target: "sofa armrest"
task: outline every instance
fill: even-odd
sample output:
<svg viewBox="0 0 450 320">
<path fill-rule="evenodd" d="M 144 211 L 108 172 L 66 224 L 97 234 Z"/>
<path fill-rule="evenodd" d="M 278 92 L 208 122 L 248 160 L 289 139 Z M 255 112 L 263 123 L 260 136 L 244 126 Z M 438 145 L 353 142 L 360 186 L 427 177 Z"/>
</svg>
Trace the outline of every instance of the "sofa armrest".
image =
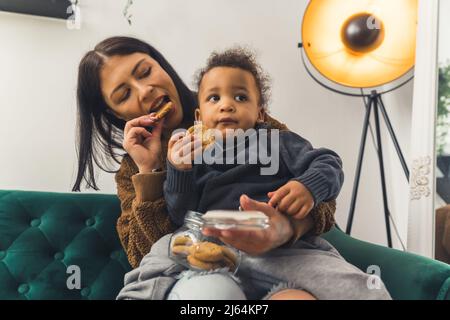
<svg viewBox="0 0 450 320">
<path fill-rule="evenodd" d="M 123 285 L 124 274 L 130 270 L 127 258 L 120 244 L 115 227 L 117 218 L 120 213 L 120 204 L 117 195 L 43 192 L 10 190 L 0 190 L 0 299 L 27 299 L 31 300 L 52 299 L 88 299 L 92 300 L 103 299 L 114 299 Z M 80 286 L 70 287 L 67 282 L 73 273 L 68 272 L 70 266 L 78 267 L 78 277 Z"/>
<path fill-rule="evenodd" d="M 379 266 L 381 273 L 381 277 L 393 299 L 432 299 L 445 300 L 450 299 L 450 265 L 438 261 L 414 254 L 373 244 L 355 239 L 346 234 L 335 227 L 330 231 L 322 236 L 333 245 L 348 262 L 356 266 L 366 273 L 368 266 Z"/>
</svg>

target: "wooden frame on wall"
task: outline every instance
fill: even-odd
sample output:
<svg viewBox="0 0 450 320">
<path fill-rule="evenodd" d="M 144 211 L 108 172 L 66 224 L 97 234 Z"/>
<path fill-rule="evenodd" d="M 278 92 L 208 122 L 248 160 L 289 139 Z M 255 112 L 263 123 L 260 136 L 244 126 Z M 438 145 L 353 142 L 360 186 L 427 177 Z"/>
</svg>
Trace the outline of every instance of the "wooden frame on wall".
<svg viewBox="0 0 450 320">
<path fill-rule="evenodd" d="M 438 82 L 438 36 L 439 0 L 419 0 L 417 39 L 415 74 L 411 135 L 411 157 L 410 196 L 407 243 L 407 250 L 427 257 L 434 258 L 435 210 L 436 174 L 435 169 L 436 156 L 435 137 Z"/>
</svg>

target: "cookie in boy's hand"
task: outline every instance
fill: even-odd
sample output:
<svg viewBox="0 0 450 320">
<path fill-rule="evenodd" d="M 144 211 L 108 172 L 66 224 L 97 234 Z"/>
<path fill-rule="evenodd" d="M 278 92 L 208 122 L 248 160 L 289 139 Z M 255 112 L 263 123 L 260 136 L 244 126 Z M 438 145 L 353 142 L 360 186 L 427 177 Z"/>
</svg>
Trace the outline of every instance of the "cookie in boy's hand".
<svg viewBox="0 0 450 320">
<path fill-rule="evenodd" d="M 200 123 L 201 124 L 196 124 L 188 129 L 187 132 L 194 135 L 198 134 L 201 135 L 202 145 L 202 149 L 204 149 L 214 142 L 215 141 L 215 137 L 213 131 L 208 129 L 206 126 Z"/>
</svg>

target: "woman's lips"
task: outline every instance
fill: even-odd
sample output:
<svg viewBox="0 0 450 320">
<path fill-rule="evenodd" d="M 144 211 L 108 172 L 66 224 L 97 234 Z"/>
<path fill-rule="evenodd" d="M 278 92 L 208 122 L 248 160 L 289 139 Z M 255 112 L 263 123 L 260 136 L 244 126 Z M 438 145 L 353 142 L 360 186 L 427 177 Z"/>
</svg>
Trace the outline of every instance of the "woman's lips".
<svg viewBox="0 0 450 320">
<path fill-rule="evenodd" d="M 148 115 L 149 114 L 155 112 L 156 112 L 160 109 L 167 103 L 171 101 L 169 97 L 166 94 L 155 99 L 151 105 L 149 109 Z"/>
</svg>

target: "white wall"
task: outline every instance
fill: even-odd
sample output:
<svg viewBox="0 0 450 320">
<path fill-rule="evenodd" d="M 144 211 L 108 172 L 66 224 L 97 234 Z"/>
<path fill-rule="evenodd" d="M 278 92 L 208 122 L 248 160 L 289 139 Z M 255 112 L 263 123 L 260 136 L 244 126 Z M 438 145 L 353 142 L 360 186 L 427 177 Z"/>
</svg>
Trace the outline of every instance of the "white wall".
<svg viewBox="0 0 450 320">
<path fill-rule="evenodd" d="M 74 181 L 76 164 L 75 140 L 76 105 L 75 98 L 77 65 L 83 54 L 101 40 L 111 35 L 129 35 L 138 37 L 155 45 L 169 60 L 187 83 L 191 85 L 193 73 L 202 66 L 213 49 L 225 48 L 235 44 L 247 44 L 258 50 L 260 62 L 273 79 L 273 97 L 271 109 L 273 115 L 286 123 L 292 129 L 310 140 L 314 145 L 332 148 L 342 156 L 346 177 L 344 186 L 338 201 L 337 220 L 345 229 L 364 114 L 364 108 L 360 99 L 344 97 L 320 88 L 306 73 L 301 63 L 297 44 L 300 34 L 300 23 L 307 1 L 289 0 L 280 1 L 266 0 L 197 0 L 193 1 L 179 0 L 135 0 L 131 10 L 133 22 L 131 28 L 121 14 L 126 1 L 81 1 L 82 25 L 81 30 L 68 30 L 64 21 L 54 20 L 0 12 L 0 138 L 0 189 L 40 190 L 69 192 Z M 371 140 L 368 140 L 353 230 L 354 236 L 377 243 L 386 244 L 378 167 Z M 412 86 L 408 85 L 384 99 L 407 159 L 410 127 Z M 386 160 L 391 206 L 393 215 L 407 215 L 407 184 L 399 182 L 402 173 L 394 160 Z M 99 184 L 103 193 L 116 193 L 113 175 L 100 173 Z M 385 153 L 387 157 L 395 152 L 386 140 Z"/>
</svg>

